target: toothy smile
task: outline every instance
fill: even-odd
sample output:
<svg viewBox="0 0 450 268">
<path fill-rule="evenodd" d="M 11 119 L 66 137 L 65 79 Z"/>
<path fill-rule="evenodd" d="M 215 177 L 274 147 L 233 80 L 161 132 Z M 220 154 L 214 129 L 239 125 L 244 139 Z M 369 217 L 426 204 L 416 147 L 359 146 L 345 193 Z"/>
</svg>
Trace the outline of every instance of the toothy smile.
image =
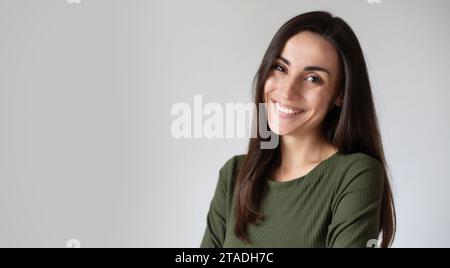
<svg viewBox="0 0 450 268">
<path fill-rule="evenodd" d="M 282 105 L 276 101 L 272 99 L 272 102 L 275 103 L 277 110 L 278 111 L 285 114 L 292 115 L 298 114 L 304 112 L 304 110 L 302 109 L 290 107 Z"/>
</svg>

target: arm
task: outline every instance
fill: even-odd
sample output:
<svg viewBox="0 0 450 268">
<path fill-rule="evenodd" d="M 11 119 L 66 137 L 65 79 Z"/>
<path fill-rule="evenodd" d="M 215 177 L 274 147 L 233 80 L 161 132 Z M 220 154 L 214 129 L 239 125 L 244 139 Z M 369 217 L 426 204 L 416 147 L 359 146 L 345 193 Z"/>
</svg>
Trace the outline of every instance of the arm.
<svg viewBox="0 0 450 268">
<path fill-rule="evenodd" d="M 210 204 L 210 207 L 207 216 L 207 222 L 206 227 L 201 244 L 200 248 L 222 248 L 225 237 L 226 225 L 226 192 L 227 188 L 226 181 L 226 177 L 223 173 L 223 167 L 219 173 L 219 177 L 213 198 Z"/>
<path fill-rule="evenodd" d="M 337 188 L 332 204 L 332 219 L 328 229 L 327 240 L 327 247 L 366 247 L 368 241 L 372 239 L 378 239 L 379 229 L 381 201 L 383 192 L 384 176 L 382 164 L 377 160 L 372 158 L 363 161 L 359 161 L 352 165 L 345 174 L 343 180 Z"/>
</svg>

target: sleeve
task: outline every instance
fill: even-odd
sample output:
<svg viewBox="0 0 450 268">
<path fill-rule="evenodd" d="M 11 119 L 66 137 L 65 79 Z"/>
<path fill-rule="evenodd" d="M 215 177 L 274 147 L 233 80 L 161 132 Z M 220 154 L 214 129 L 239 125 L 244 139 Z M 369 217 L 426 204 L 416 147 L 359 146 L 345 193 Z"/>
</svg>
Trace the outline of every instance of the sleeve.
<svg viewBox="0 0 450 268">
<path fill-rule="evenodd" d="M 206 227 L 200 247 L 203 248 L 221 248 L 224 242 L 226 229 L 226 212 L 227 188 L 228 190 L 227 181 L 231 175 L 228 171 L 231 169 L 232 161 L 234 159 L 230 159 L 221 169 L 219 173 L 219 177 L 214 194 L 209 209 L 207 216 Z"/>
<path fill-rule="evenodd" d="M 363 161 L 358 161 L 349 168 L 337 189 L 334 200 L 332 202 L 332 216 L 331 223 L 328 227 L 327 242 L 327 247 L 366 247 L 369 240 L 378 239 L 380 216 L 381 201 L 383 192 L 384 176 L 383 167 L 378 160 L 373 158 Z"/>
</svg>

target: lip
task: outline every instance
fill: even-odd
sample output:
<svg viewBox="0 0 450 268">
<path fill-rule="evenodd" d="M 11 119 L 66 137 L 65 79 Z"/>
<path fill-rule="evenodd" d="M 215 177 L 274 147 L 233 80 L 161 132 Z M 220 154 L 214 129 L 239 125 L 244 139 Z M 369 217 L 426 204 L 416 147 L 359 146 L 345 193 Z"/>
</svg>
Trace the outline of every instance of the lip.
<svg viewBox="0 0 450 268">
<path fill-rule="evenodd" d="M 275 108 L 278 113 L 280 117 L 284 117 L 288 118 L 296 116 L 300 114 L 304 113 L 305 109 L 304 109 L 290 105 L 278 102 L 278 101 L 272 98 L 270 98 L 271 102 L 276 105 L 276 108 Z"/>
</svg>

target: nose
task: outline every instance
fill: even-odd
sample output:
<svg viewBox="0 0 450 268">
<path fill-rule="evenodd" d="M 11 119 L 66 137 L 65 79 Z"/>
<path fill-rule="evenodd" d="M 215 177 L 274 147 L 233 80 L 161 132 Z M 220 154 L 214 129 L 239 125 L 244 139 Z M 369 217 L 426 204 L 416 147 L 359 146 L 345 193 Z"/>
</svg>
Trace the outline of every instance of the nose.
<svg viewBox="0 0 450 268">
<path fill-rule="evenodd" d="M 300 87 L 298 81 L 297 81 L 294 79 L 286 79 L 282 85 L 280 85 L 280 96 L 285 99 L 294 99 L 299 93 Z"/>
</svg>

